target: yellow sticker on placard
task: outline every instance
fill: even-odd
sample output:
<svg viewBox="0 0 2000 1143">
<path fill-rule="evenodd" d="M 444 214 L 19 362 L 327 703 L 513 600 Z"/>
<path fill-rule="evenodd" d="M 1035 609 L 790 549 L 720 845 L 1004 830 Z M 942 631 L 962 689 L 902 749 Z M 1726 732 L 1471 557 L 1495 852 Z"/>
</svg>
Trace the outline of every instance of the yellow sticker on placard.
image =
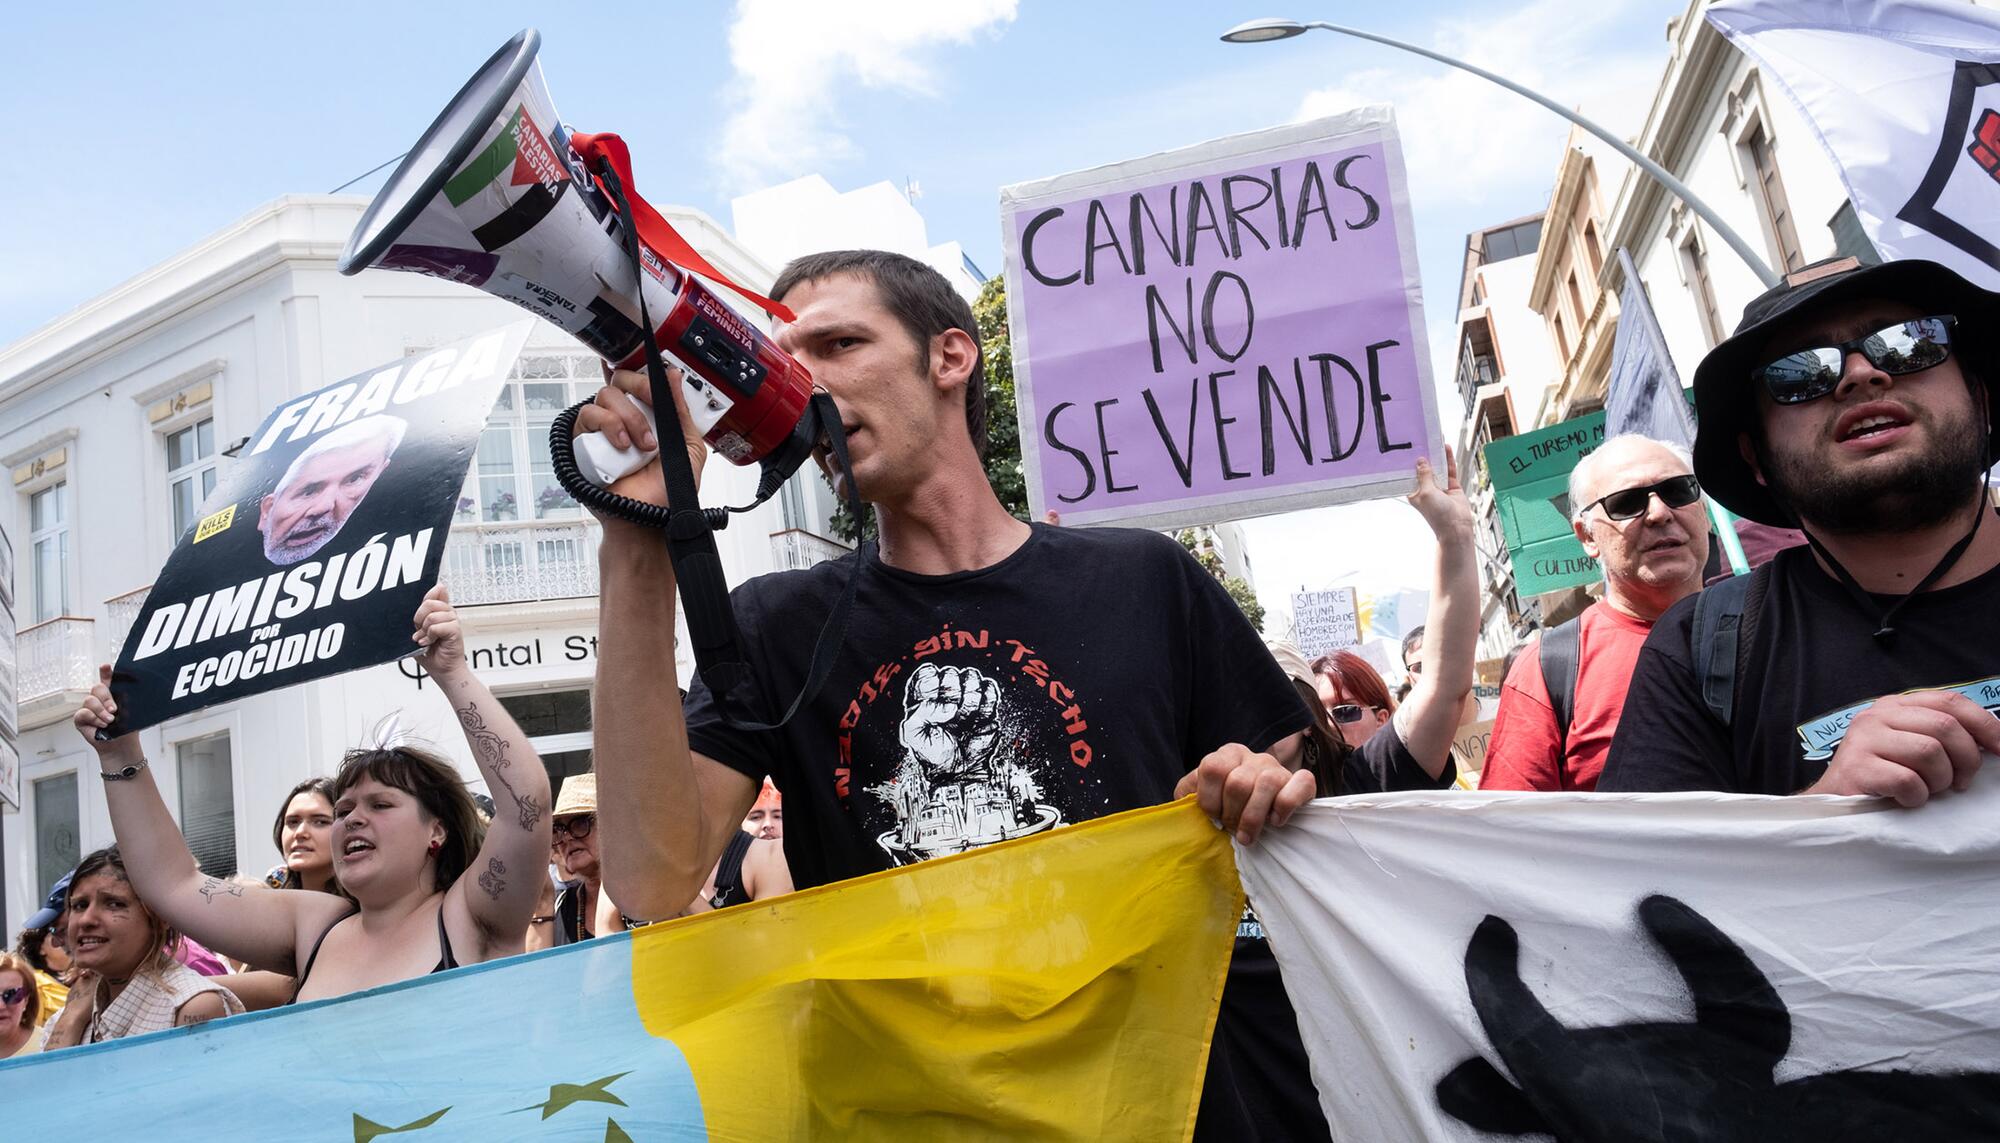
<svg viewBox="0 0 2000 1143">
<path fill-rule="evenodd" d="M 238 506 L 232 504 L 228 508 L 204 518 L 198 523 L 193 542 L 198 543 L 229 528 L 233 521 Z"/>
</svg>

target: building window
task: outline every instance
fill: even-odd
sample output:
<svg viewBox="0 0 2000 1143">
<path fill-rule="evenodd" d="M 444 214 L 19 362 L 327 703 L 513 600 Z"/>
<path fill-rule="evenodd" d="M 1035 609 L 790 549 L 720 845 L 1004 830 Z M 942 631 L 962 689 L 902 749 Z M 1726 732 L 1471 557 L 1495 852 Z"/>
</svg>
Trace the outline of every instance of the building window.
<svg viewBox="0 0 2000 1143">
<path fill-rule="evenodd" d="M 1834 239 L 1835 256 L 1852 256 L 1865 265 L 1879 264 L 1882 260 L 1879 252 L 1867 235 L 1851 202 L 1843 202 L 1828 224 Z"/>
<path fill-rule="evenodd" d="M 177 541 L 196 521 L 196 513 L 215 488 L 217 476 L 213 418 L 205 418 L 196 423 L 166 435 L 167 461 L 174 537 Z"/>
<path fill-rule="evenodd" d="M 1763 125 L 1758 123 L 1743 144 L 1749 155 L 1757 184 L 1758 198 L 1768 235 L 1786 273 L 1802 267 L 1804 262 L 1795 228 L 1771 144 Z"/>
<path fill-rule="evenodd" d="M 784 529 L 810 529 L 810 522 L 806 514 L 804 481 L 809 478 L 807 474 L 817 471 L 811 466 L 807 466 L 796 473 L 781 488 L 779 498 Z"/>
<path fill-rule="evenodd" d="M 1585 224 L 1584 237 L 1593 277 L 1602 271 L 1603 257 L 1601 242 L 1593 219 Z"/>
<path fill-rule="evenodd" d="M 1569 359 L 1571 351 L 1563 317 L 1559 312 L 1553 319 L 1553 328 L 1559 351 L 1560 360 L 1566 363 Z"/>
<path fill-rule="evenodd" d="M 178 770 L 181 831 L 203 874 L 220 878 L 232 877 L 237 871 L 233 804 L 232 757 L 229 738 L 225 735 L 179 743 L 176 747 Z"/>
<path fill-rule="evenodd" d="M 563 409 L 593 395 L 604 384 L 598 358 L 590 354 L 524 353 L 496 401 L 477 449 L 477 457 L 460 505 L 460 518 L 495 523 L 583 519 L 582 509 L 561 489 L 553 474 L 547 442 L 551 422 Z"/>
<path fill-rule="evenodd" d="M 70 601 L 68 571 L 69 541 L 66 482 L 60 482 L 30 495 L 30 538 L 34 596 L 32 623 L 45 622 L 69 613 Z"/>
<path fill-rule="evenodd" d="M 77 774 L 72 772 L 38 780 L 33 783 L 37 893 L 35 899 L 37 909 L 58 880 L 76 866 L 81 858 L 80 843 Z"/>
<path fill-rule="evenodd" d="M 1579 329 L 1588 320 L 1589 312 L 1585 307 L 1578 280 L 1573 270 L 1567 277 L 1567 288 L 1574 315 L 1579 323 Z"/>
<path fill-rule="evenodd" d="M 1482 245 L 1482 264 L 1489 264 L 1535 253 L 1538 248 L 1543 220 L 1537 218 L 1527 222 L 1487 232 Z"/>
<path fill-rule="evenodd" d="M 1724 338 L 1724 331 L 1715 294 L 1709 276 L 1705 253 L 1694 231 L 1690 230 L 1686 239 L 1679 248 L 1685 278 L 1694 297 L 1708 346 L 1712 348 Z"/>
<path fill-rule="evenodd" d="M 542 691 L 500 696 L 499 700 L 519 725 L 541 758 L 548 774 L 552 793 L 559 793 L 564 778 L 591 770 L 591 718 L 590 691 L 580 690 Z"/>
</svg>

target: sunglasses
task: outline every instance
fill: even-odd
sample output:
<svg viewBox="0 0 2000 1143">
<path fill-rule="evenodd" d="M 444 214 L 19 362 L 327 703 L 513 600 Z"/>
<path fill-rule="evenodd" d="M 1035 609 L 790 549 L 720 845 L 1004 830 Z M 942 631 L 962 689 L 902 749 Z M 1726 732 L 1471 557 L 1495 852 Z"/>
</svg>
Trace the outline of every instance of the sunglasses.
<svg viewBox="0 0 2000 1143">
<path fill-rule="evenodd" d="M 1834 391 L 1843 372 L 1847 353 L 1858 352 L 1875 368 L 1893 377 L 1933 368 L 1950 358 L 1951 331 L 1957 320 L 1951 316 L 1934 316 L 1891 324 L 1857 339 L 1799 350 L 1752 370 L 1752 377 L 1762 383 L 1776 404 L 1793 405 L 1813 401 Z"/>
<path fill-rule="evenodd" d="M 1615 521 L 1629 520 L 1642 515 L 1649 509 L 1651 496 L 1657 495 L 1665 506 L 1671 509 L 1686 507 L 1700 498 L 1702 489 L 1694 475 L 1681 475 L 1647 485 L 1618 490 L 1586 505 L 1581 515 L 1601 505 L 1607 517 Z"/>
<path fill-rule="evenodd" d="M 1365 708 L 1357 704 L 1339 704 L 1327 709 L 1329 716 L 1336 723 L 1346 724 L 1359 721 L 1363 715 Z"/>
<path fill-rule="evenodd" d="M 29 991 L 26 987 L 14 987 L 0 991 L 0 1006 L 10 1006 L 23 1000 Z"/>
<path fill-rule="evenodd" d="M 595 814 L 581 815 L 563 820 L 558 820 L 552 823 L 552 839 L 566 835 L 579 840 L 588 837 L 595 829 Z"/>
</svg>

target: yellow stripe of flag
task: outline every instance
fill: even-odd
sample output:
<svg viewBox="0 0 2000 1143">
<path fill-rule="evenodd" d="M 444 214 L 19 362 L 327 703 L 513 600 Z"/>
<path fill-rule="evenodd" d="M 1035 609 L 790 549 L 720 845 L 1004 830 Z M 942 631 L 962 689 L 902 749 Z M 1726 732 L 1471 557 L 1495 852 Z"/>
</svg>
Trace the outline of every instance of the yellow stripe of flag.
<svg viewBox="0 0 2000 1143">
<path fill-rule="evenodd" d="M 1228 840 L 1187 800 L 644 930 L 631 941 L 635 1000 L 647 1031 L 678 1046 L 694 1075 L 710 1140 L 861 1138 L 889 1140 L 1184 1138 L 1191 1130 L 1217 1007 L 1243 900 Z"/>
</svg>

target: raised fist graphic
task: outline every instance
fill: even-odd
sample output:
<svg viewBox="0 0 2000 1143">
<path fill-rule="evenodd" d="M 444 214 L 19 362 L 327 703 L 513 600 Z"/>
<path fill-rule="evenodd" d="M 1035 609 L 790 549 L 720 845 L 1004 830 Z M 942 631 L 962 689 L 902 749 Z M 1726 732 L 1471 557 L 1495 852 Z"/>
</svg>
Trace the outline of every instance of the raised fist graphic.
<svg viewBox="0 0 2000 1143">
<path fill-rule="evenodd" d="M 989 778 L 988 763 L 999 737 L 999 696 L 997 683 L 974 668 L 942 667 L 926 662 L 911 675 L 905 690 L 905 712 L 900 731 L 900 742 L 919 763 L 930 783 Z"/>
</svg>

